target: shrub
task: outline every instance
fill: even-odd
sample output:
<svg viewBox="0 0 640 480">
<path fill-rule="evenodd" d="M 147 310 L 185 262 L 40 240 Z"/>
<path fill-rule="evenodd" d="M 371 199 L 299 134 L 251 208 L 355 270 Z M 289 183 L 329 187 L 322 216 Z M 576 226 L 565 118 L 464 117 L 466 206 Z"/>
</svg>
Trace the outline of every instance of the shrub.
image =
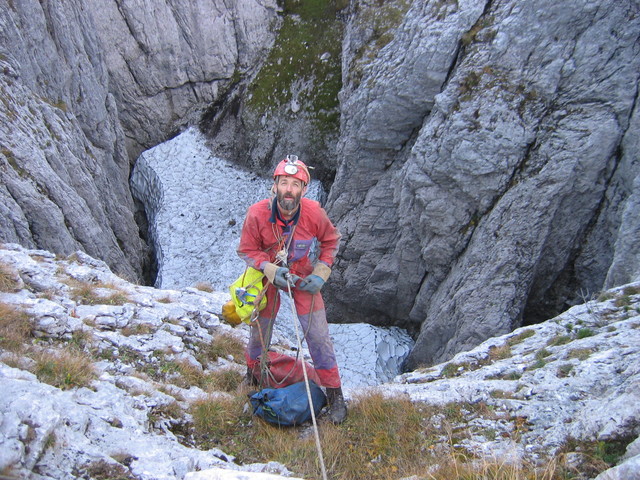
<svg viewBox="0 0 640 480">
<path fill-rule="evenodd" d="M 580 339 L 592 336 L 594 335 L 594 333 L 591 329 L 587 328 L 582 328 L 578 330 L 577 334 L 577 338 Z"/>
<path fill-rule="evenodd" d="M 455 363 L 447 363 L 443 368 L 440 374 L 443 377 L 447 378 L 451 378 L 459 375 L 466 369 L 470 369 L 470 366 L 466 363 L 459 364 Z"/>
</svg>

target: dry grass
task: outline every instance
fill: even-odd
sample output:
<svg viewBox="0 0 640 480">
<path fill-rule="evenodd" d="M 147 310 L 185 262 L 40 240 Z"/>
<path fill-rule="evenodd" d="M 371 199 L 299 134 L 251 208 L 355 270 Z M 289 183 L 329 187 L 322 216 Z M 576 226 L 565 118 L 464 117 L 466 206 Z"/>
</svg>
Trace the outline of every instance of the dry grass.
<svg viewBox="0 0 640 480">
<path fill-rule="evenodd" d="M 319 424 L 323 456 L 328 478 L 334 480 L 395 480 L 414 477 L 418 480 L 565 480 L 577 478 L 564 461 L 565 453 L 575 451 L 575 447 L 570 445 L 557 457 L 547 459 L 545 468 L 526 463 L 507 462 L 494 458 L 481 458 L 459 446 L 464 439 L 478 434 L 468 423 L 474 418 L 496 419 L 496 413 L 486 405 L 450 404 L 440 407 L 429 406 L 398 398 L 387 398 L 377 393 L 369 393 L 354 399 L 349 405 L 349 416 L 344 424 L 336 427 L 320 417 Z M 236 457 L 240 463 L 264 462 L 272 460 L 283 463 L 297 476 L 311 480 L 322 478 L 317 449 L 311 427 L 299 428 L 276 427 L 242 410 L 246 401 L 246 392 L 239 388 L 234 399 L 212 397 L 194 403 L 189 411 L 193 419 L 191 435 L 201 449 L 217 447 Z M 605 446 L 599 444 L 589 450 L 583 445 L 578 450 L 586 451 L 585 466 L 594 475 L 612 465 L 612 458 L 607 462 L 591 451 L 606 451 Z M 514 423 L 513 439 L 517 441 L 518 432 L 527 430 L 527 420 L 523 417 L 508 419 Z"/>
<path fill-rule="evenodd" d="M 212 342 L 208 344 L 201 344 L 199 350 L 198 359 L 203 365 L 210 361 L 214 361 L 221 357 L 227 359 L 230 355 L 235 360 L 243 363 L 245 346 L 243 341 L 232 335 L 227 333 L 215 336 Z"/>
<path fill-rule="evenodd" d="M 64 282 L 71 288 L 70 295 L 73 300 L 80 304 L 89 305 L 123 305 L 132 301 L 127 294 L 119 288 L 111 284 L 100 283 L 92 284 L 71 279 Z"/>
<path fill-rule="evenodd" d="M 234 398 L 218 397 L 211 397 L 194 402 L 188 410 L 193 419 L 194 436 L 200 445 L 205 448 L 211 448 L 215 446 L 224 445 L 230 449 L 225 452 L 234 455 L 251 448 L 248 436 L 244 440 L 242 436 L 252 431 L 246 428 L 249 419 L 247 414 L 243 413 L 245 399 L 239 396 Z"/>
<path fill-rule="evenodd" d="M 511 347 L 509 343 L 499 346 L 494 346 L 490 347 L 489 352 L 489 360 L 493 362 L 499 360 L 510 358 L 512 356 Z"/>
<path fill-rule="evenodd" d="M 129 325 L 121 329 L 121 335 L 125 336 L 146 335 L 154 333 L 158 330 L 156 327 L 150 324 L 146 323 L 137 323 L 132 325 Z"/>
<path fill-rule="evenodd" d="M 577 358 L 579 360 L 583 361 L 590 357 L 595 351 L 593 348 L 580 348 L 578 349 L 574 349 L 570 350 L 567 354 L 567 359 Z"/>
<path fill-rule="evenodd" d="M 0 292 L 12 293 L 19 289 L 20 282 L 18 274 L 13 268 L 6 264 L 0 262 Z"/>
<path fill-rule="evenodd" d="M 508 346 L 513 346 L 522 342 L 526 339 L 534 335 L 535 335 L 535 330 L 531 329 L 527 329 L 525 330 L 524 330 L 520 333 L 512 337 L 510 337 L 507 341 Z"/>
<path fill-rule="evenodd" d="M 195 288 L 201 291 L 208 292 L 206 293 L 211 293 L 214 291 L 212 286 L 210 283 L 204 282 L 199 282 L 195 284 Z"/>
<path fill-rule="evenodd" d="M 42 351 L 34 354 L 35 365 L 34 372 L 40 381 L 44 382 L 64 390 L 79 387 L 88 386 L 93 379 L 96 378 L 96 373 L 91 359 L 83 353 L 73 349 L 65 349 L 54 351 Z"/>
<path fill-rule="evenodd" d="M 243 380 L 244 376 L 232 368 L 226 368 L 213 371 L 210 375 L 210 379 L 212 388 L 217 391 L 234 392 L 239 386 Z"/>
<path fill-rule="evenodd" d="M 186 361 L 180 361 L 176 362 L 170 361 L 164 364 L 163 368 L 167 373 L 166 377 L 168 382 L 182 388 L 188 388 L 192 386 L 197 386 L 208 392 L 219 391 L 234 392 L 243 380 L 243 375 L 230 368 L 226 368 L 210 371 L 206 371 Z"/>
<path fill-rule="evenodd" d="M 108 462 L 105 460 L 100 460 L 88 464 L 82 468 L 82 472 L 84 476 L 81 478 L 90 478 L 96 480 L 135 480 L 139 477 L 134 476 L 127 468 L 120 464 L 115 462 Z"/>
<path fill-rule="evenodd" d="M 21 351 L 33 334 L 33 323 L 30 317 L 23 311 L 10 304 L 0 303 L 0 347 L 9 351 L 16 352 Z"/>
</svg>

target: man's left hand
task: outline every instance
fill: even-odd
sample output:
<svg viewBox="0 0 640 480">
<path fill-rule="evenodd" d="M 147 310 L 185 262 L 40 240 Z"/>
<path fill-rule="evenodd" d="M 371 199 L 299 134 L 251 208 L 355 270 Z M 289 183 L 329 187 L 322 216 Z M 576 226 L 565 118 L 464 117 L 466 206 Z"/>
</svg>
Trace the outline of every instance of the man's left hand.
<svg viewBox="0 0 640 480">
<path fill-rule="evenodd" d="M 318 293 L 321 289 L 325 282 L 322 278 L 316 275 L 312 274 L 301 280 L 300 284 L 298 285 L 298 289 L 301 290 L 306 291 L 312 294 Z"/>
</svg>

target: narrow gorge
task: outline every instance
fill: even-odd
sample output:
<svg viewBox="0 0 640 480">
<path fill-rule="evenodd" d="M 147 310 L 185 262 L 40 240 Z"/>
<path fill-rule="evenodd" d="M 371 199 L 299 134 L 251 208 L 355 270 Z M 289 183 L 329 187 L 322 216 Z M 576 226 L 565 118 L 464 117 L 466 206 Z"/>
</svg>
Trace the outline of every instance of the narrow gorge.
<svg viewBox="0 0 640 480">
<path fill-rule="evenodd" d="M 141 152 L 197 124 L 207 137 L 210 151 L 257 176 L 266 175 L 279 158 L 293 149 L 310 163 L 329 194 L 325 207 L 342 232 L 343 242 L 327 295 L 332 320 L 407 328 L 417 340 L 405 367 L 409 369 L 442 361 L 495 335 L 549 318 L 607 288 L 636 280 L 639 274 L 638 142 L 639 6 L 635 1 L 574 1 L 560 6 L 549 0 L 520 3 L 511 1 L 283 2 L 259 0 L 200 2 L 170 0 L 147 4 L 134 0 L 94 4 L 1 0 L 0 118 L 2 175 L 0 241 L 67 254 L 80 250 L 102 260 L 127 279 L 153 284 L 156 245 L 142 206 L 132 196 L 128 184 L 133 164 Z"/>
</svg>

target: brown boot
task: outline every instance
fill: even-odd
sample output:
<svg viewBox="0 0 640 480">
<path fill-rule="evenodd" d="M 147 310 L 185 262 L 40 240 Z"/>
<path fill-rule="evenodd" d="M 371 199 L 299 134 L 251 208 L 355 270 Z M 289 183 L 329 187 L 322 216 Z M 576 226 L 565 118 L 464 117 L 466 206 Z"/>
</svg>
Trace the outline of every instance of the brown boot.
<svg viewBox="0 0 640 480">
<path fill-rule="evenodd" d="M 255 387 L 259 385 L 258 379 L 254 376 L 252 371 L 248 366 L 247 369 L 244 380 L 243 379 L 243 384 L 249 387 Z"/>
<path fill-rule="evenodd" d="M 328 388 L 326 389 L 328 405 L 328 416 L 331 422 L 337 425 L 342 423 L 346 419 L 347 413 L 347 408 L 344 399 L 341 387 L 336 388 Z"/>
</svg>

